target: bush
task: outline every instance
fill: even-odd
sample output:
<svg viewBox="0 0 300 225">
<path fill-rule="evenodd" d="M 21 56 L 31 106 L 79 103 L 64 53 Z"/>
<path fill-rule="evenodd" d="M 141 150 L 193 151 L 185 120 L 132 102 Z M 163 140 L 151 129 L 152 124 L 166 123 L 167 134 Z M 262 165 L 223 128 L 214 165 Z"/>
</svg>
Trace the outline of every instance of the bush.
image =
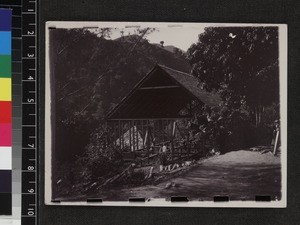
<svg viewBox="0 0 300 225">
<path fill-rule="evenodd" d="M 90 144 L 87 149 L 83 156 L 78 158 L 77 163 L 78 167 L 81 168 L 81 174 L 80 174 L 82 178 L 88 181 L 93 182 L 97 180 L 102 177 L 106 177 L 116 173 L 122 168 L 123 162 L 120 152 L 120 149 L 111 146 L 106 148 L 99 147 L 92 144 Z"/>
<path fill-rule="evenodd" d="M 248 132 L 249 126 L 249 122 L 247 114 L 238 110 L 229 110 L 227 107 L 210 109 L 206 107 L 203 110 L 200 115 L 207 115 L 208 121 L 207 123 L 200 125 L 200 132 L 196 135 L 199 140 L 206 140 L 216 151 L 220 151 L 221 153 L 225 153 L 229 151 L 236 150 L 240 148 L 246 147 L 248 143 L 246 136 Z"/>
</svg>

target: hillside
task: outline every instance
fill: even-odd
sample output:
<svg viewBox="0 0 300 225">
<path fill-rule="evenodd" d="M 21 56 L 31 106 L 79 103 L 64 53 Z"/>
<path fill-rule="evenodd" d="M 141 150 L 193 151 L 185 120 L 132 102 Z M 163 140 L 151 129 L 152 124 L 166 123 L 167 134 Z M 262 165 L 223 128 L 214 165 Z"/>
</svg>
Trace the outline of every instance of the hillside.
<svg viewBox="0 0 300 225">
<path fill-rule="evenodd" d="M 107 40 L 103 38 L 99 38 L 95 34 L 78 29 L 69 30 L 61 29 L 51 30 L 50 37 L 51 75 L 55 85 L 55 111 L 56 129 L 55 136 L 57 149 L 64 148 L 64 153 L 60 157 L 67 157 L 70 155 L 80 154 L 88 143 L 90 134 L 103 125 L 106 113 L 112 108 L 132 89 L 139 80 L 143 77 L 157 64 L 164 65 L 188 73 L 190 72 L 190 65 L 184 58 L 174 54 L 164 49 L 151 44 L 146 40 L 143 39 L 138 42 L 139 38 L 138 36 L 127 37 L 114 40 Z M 72 140 L 79 137 L 83 146 L 74 146 Z"/>
<path fill-rule="evenodd" d="M 183 72 L 190 73 L 191 68 L 188 62 L 185 58 L 181 56 L 176 54 L 176 50 L 178 50 L 183 51 L 178 48 L 172 45 L 164 46 L 163 48 L 159 45 L 161 44 L 149 43 L 147 39 L 142 39 L 137 35 L 131 35 L 127 36 L 124 36 L 113 40 L 121 43 L 125 46 L 127 46 L 132 45 L 138 41 L 141 43 L 136 50 L 143 54 L 142 58 L 147 58 L 159 64 L 161 64 Z"/>
<path fill-rule="evenodd" d="M 178 51 L 185 53 L 186 52 L 181 49 L 175 46 L 171 45 L 165 45 L 162 47 L 161 48 L 161 44 L 155 43 L 151 43 L 154 45 L 172 53 L 177 54 Z"/>
</svg>

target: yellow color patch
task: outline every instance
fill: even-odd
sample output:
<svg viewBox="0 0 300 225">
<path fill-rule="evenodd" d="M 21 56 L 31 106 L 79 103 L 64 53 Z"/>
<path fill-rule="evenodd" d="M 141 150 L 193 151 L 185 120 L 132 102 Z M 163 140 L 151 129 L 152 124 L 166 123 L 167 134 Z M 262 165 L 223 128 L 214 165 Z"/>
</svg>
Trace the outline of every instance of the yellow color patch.
<svg viewBox="0 0 300 225">
<path fill-rule="evenodd" d="M 12 86 L 11 81 L 11 79 L 9 78 L 0 78 L 0 101 L 11 101 L 11 97 L 12 95 L 11 90 L 12 92 L 11 84 Z"/>
</svg>

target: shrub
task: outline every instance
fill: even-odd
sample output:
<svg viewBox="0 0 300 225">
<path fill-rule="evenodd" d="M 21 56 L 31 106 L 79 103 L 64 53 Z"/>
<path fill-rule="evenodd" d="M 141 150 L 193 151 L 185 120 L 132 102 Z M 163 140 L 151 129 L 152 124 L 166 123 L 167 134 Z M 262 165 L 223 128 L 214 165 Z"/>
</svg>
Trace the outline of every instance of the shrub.
<svg viewBox="0 0 300 225">
<path fill-rule="evenodd" d="M 196 136 L 200 140 L 205 140 L 210 144 L 212 148 L 223 153 L 247 146 L 246 136 L 248 131 L 249 123 L 247 114 L 238 110 L 231 110 L 226 107 L 221 108 L 223 109 L 216 108 L 212 109 L 204 108 L 200 115 L 207 115 L 208 121 L 207 123 L 200 125 L 200 132 Z"/>
<path fill-rule="evenodd" d="M 122 167 L 123 163 L 119 148 L 110 146 L 105 148 L 100 147 L 89 144 L 86 151 L 83 156 L 78 158 L 77 164 L 81 169 L 81 177 L 91 182 L 98 180 L 99 178 L 108 176 L 118 172 Z"/>
</svg>

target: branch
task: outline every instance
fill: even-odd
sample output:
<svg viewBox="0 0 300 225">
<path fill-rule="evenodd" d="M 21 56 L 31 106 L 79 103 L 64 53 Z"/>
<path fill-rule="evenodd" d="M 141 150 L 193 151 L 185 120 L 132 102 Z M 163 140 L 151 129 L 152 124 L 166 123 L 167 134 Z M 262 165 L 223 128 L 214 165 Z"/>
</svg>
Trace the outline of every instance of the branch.
<svg viewBox="0 0 300 225">
<path fill-rule="evenodd" d="M 133 51 L 136 47 L 137 45 L 142 39 L 150 29 L 149 27 L 145 29 L 143 33 L 136 42 L 133 46 L 131 50 L 126 54 L 125 58 L 127 58 Z M 87 83 L 86 85 L 85 85 L 78 89 L 74 91 L 59 99 L 58 102 L 62 101 L 63 100 L 67 97 L 72 96 L 72 95 L 77 93 L 89 86 Z M 95 82 L 103 78 L 105 74 L 106 74 L 110 71 L 107 71 L 105 72 L 97 78 L 94 82 Z M 106 66 L 106 70 L 108 70 L 108 69 L 113 63 L 113 61 L 109 61 L 111 62 Z M 60 51 L 61 52 L 65 50 L 68 46 L 65 47 L 65 48 Z M 89 65 L 91 63 L 90 61 Z"/>
</svg>

